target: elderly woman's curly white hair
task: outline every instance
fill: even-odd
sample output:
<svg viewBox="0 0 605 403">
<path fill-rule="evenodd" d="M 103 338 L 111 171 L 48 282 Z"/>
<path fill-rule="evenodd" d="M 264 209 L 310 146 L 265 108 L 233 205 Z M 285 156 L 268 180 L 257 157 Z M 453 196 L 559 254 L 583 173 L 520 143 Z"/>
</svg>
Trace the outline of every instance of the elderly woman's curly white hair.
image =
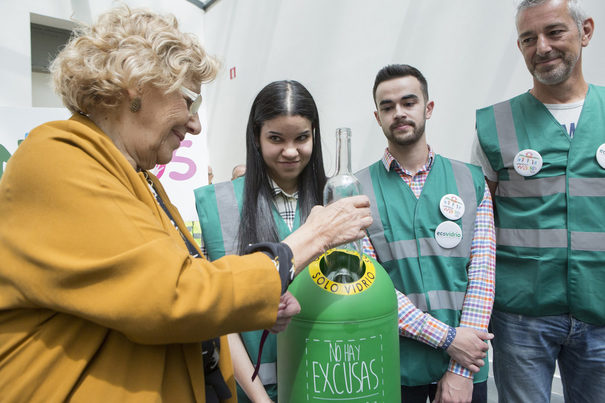
<svg viewBox="0 0 605 403">
<path fill-rule="evenodd" d="M 172 15 L 160 15 L 150 11 L 141 9 L 133 9 L 123 6 L 102 14 L 93 26 L 79 28 L 66 46 L 53 61 L 50 68 L 55 88 L 67 108 L 73 112 L 86 114 L 101 108 L 113 108 L 121 104 L 127 96 L 127 90 L 143 87 L 149 83 L 168 92 L 177 90 L 186 80 L 196 85 L 213 80 L 217 73 L 218 62 L 203 49 L 194 35 L 180 32 L 176 18 Z"/>
</svg>

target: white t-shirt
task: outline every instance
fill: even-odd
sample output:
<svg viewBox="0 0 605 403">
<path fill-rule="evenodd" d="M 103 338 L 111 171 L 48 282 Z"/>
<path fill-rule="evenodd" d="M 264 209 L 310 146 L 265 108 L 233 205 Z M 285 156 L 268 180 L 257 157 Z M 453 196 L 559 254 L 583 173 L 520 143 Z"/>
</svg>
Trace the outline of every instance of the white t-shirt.
<svg viewBox="0 0 605 403">
<path fill-rule="evenodd" d="M 545 105 L 549 111 L 562 126 L 569 136 L 573 138 L 579 117 L 581 113 L 584 102 L 584 99 L 578 102 L 566 104 L 545 104 Z"/>
<path fill-rule="evenodd" d="M 582 101 L 565 104 L 545 104 L 546 107 L 556 120 L 561 124 L 568 135 L 573 138 L 575 131 L 582 109 L 585 100 L 580 100 Z M 498 175 L 492 168 L 487 157 L 484 152 L 479 143 L 476 130 L 475 133 L 471 154 L 471 163 L 482 167 L 485 177 L 490 181 L 494 182 L 498 181 Z"/>
</svg>

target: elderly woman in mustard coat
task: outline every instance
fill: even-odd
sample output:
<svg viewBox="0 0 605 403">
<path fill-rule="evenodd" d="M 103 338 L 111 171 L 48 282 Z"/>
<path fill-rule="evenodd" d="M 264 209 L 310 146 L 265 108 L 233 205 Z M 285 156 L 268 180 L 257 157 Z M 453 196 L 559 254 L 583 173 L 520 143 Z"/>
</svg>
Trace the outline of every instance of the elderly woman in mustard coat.
<svg viewBox="0 0 605 403">
<path fill-rule="evenodd" d="M 285 288 L 297 270 L 331 246 L 358 238 L 371 221 L 366 197 L 349 198 L 328 207 L 315 207 L 304 226 L 279 244 L 251 245 L 246 256 L 227 256 L 211 263 L 204 259 L 157 179 L 146 170 L 168 162 L 186 135 L 202 131 L 197 112 L 201 102 L 200 85 L 215 77 L 216 65 L 193 36 L 180 32 L 174 17 L 120 7 L 101 16 L 96 24 L 79 32 L 55 60 L 51 68 L 57 90 L 73 114 L 69 120 L 46 123 L 33 130 L 8 162 L 0 183 L 0 400 L 24 402 L 150 402 L 235 401 L 233 373 L 225 334 L 264 328 L 281 331 L 301 307 Z"/>
</svg>

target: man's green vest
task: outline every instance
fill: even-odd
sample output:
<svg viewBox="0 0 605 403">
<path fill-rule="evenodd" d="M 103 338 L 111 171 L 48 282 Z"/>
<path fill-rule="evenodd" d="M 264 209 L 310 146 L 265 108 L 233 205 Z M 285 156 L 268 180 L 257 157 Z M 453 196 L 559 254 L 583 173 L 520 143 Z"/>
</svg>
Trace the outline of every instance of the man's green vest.
<svg viewBox="0 0 605 403">
<path fill-rule="evenodd" d="M 378 256 L 378 260 L 389 274 L 396 288 L 405 294 L 418 309 L 453 327 L 459 326 L 462 307 L 468 283 L 467 268 L 470 261 L 470 252 L 474 231 L 477 207 L 481 203 L 485 189 L 485 182 L 480 168 L 436 155 L 420 197 L 416 197 L 410 188 L 394 170 L 386 171 L 381 160 L 357 173 L 364 194 L 369 196 L 374 222 L 368 229 L 368 234 Z M 450 358 L 446 351 L 434 348 L 419 341 L 405 337 L 400 337 L 401 383 L 407 386 L 423 385 L 438 381 L 447 370 Z M 462 228 L 462 240 L 456 247 L 449 249 L 442 248 L 435 239 L 435 231 L 438 225 L 447 220 L 440 211 L 440 199 L 447 194 L 455 194 L 461 197 L 465 205 L 465 214 L 455 222 Z M 488 368 L 487 363 L 474 377 L 474 383 L 487 380 Z"/>
<path fill-rule="evenodd" d="M 241 177 L 232 181 L 201 187 L 194 191 L 198 216 L 202 231 L 202 236 L 205 248 L 211 261 L 229 254 L 238 254 L 238 235 L 241 210 L 242 210 L 245 178 Z M 266 391 L 273 400 L 277 401 L 277 375 L 276 371 L 277 349 L 276 335 L 269 334 L 264 344 L 259 373 L 259 377 L 265 386 Z M 262 330 L 240 333 L 253 365 L 257 362 Z M 291 231 L 275 208 L 273 214 L 280 239 L 287 237 Z M 238 385 L 238 402 L 250 402 L 244 393 Z M 297 207 L 293 229 L 299 228 L 300 222 Z"/>
<path fill-rule="evenodd" d="M 569 313 L 580 320 L 596 325 L 605 325 L 605 171 L 596 160 L 597 149 L 605 142 L 605 88 L 590 85 L 573 138 L 571 138 L 543 104 L 530 94 L 526 93 L 504 102 L 477 111 L 477 130 L 479 141 L 492 167 L 498 174 L 498 186 L 494 201 L 496 215 L 497 243 L 496 297 L 494 308 L 506 312 L 535 316 L 557 315 Z M 518 151 L 532 149 L 542 155 L 543 167 L 535 176 L 523 177 L 514 170 L 513 161 Z"/>
</svg>

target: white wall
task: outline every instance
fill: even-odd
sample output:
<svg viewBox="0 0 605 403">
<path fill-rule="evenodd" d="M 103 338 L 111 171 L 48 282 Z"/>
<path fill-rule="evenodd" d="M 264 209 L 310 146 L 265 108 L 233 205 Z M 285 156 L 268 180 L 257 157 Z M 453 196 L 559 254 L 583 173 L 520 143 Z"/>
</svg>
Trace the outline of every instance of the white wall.
<svg viewBox="0 0 605 403">
<path fill-rule="evenodd" d="M 32 93 L 32 107 L 52 107 L 59 108 L 63 107 L 61 99 L 54 91 L 51 84 L 50 73 L 33 72 L 31 73 Z"/>
<path fill-rule="evenodd" d="M 337 127 L 349 126 L 353 133 L 353 169 L 358 169 L 375 161 L 382 155 L 386 142 L 373 117 L 374 106 L 371 93 L 375 75 L 380 68 L 389 63 L 407 63 L 419 68 L 428 80 L 430 97 L 436 102 L 433 117 L 427 124 L 427 140 L 440 153 L 446 156 L 468 161 L 474 128 L 474 110 L 508 98 L 531 88 L 531 78 L 516 47 L 513 0 L 486 1 L 482 0 L 329 0 L 260 0 L 220 0 L 208 10 L 205 23 L 206 44 L 211 52 L 220 56 L 224 64 L 222 75 L 209 87 L 207 95 L 210 160 L 217 180 L 228 180 L 232 166 L 245 160 L 245 128 L 250 106 L 255 95 L 266 83 L 281 79 L 295 79 L 307 86 L 319 105 L 326 169 L 331 173 L 334 162 L 334 132 Z M 605 29 L 605 3 L 600 0 L 584 0 L 585 7 L 595 19 L 596 33 L 589 47 L 584 50 L 584 70 L 588 81 L 605 85 Z M 237 79 L 229 80 L 229 67 L 237 68 Z"/>
<path fill-rule="evenodd" d="M 295 79 L 307 86 L 317 101 L 320 112 L 327 172 L 332 172 L 334 161 L 334 132 L 337 127 L 347 126 L 353 129 L 353 168 L 358 169 L 378 159 L 386 143 L 373 117 L 372 85 L 376 72 L 388 63 L 407 63 L 417 67 L 428 77 L 430 97 L 437 103 L 433 116 L 427 125 L 428 141 L 440 154 L 467 161 L 474 130 L 474 110 L 530 89 L 531 80 L 515 44 L 514 9 L 513 0 L 419 0 L 219 0 L 205 13 L 185 0 L 127 0 L 126 4 L 175 13 L 182 29 L 200 36 L 207 49 L 222 60 L 224 67 L 217 80 L 204 88 L 207 123 L 202 131 L 208 136 L 209 159 L 217 181 L 229 179 L 232 167 L 245 160 L 245 128 L 251 102 L 259 90 L 269 82 L 281 79 Z M 32 107 L 32 78 L 30 70 L 30 12 L 62 20 L 74 19 L 89 22 L 98 14 L 117 3 L 110 0 L 23 0 L 0 2 L 3 23 L 0 28 L 0 106 Z M 599 0 L 584 0 L 585 7 L 595 19 L 596 31 L 591 44 L 584 51 L 584 70 L 588 81 L 605 85 L 605 33 L 601 33 L 601 26 L 605 27 L 605 3 Z M 238 74 L 234 80 L 229 80 L 229 68 L 235 66 Z"/>
<path fill-rule="evenodd" d="M 30 36 L 30 13 L 36 14 L 33 18 L 37 22 L 68 29 L 72 24 L 68 21 L 80 21 L 86 23 L 92 22 L 99 14 L 120 3 L 110 0 L 1 0 L 0 5 L 0 13 L 2 20 L 0 27 L 0 86 L 0 106 L 25 107 L 32 107 L 31 43 Z M 145 7 L 161 12 L 170 12 L 177 16 L 183 30 L 188 32 L 192 32 L 203 38 L 203 24 L 204 12 L 185 0 L 168 1 L 164 0 L 126 0 L 121 3 L 134 7 Z M 40 76 L 35 76 L 33 82 L 43 85 L 39 80 Z"/>
</svg>

